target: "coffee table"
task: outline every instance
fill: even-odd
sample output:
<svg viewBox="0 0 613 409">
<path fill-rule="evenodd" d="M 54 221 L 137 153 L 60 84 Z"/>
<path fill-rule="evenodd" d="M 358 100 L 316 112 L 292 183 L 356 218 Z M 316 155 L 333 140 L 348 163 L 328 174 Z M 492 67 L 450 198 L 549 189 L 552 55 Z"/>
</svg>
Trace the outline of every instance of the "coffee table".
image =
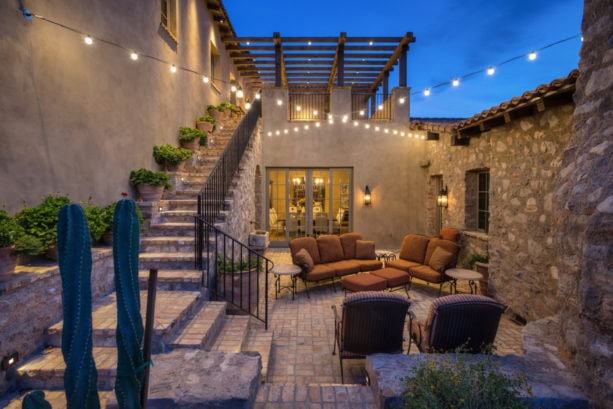
<svg viewBox="0 0 613 409">
<path fill-rule="evenodd" d="M 296 291 L 296 287 L 297 275 L 301 272 L 301 268 L 299 266 L 292 264 L 280 264 L 274 266 L 271 270 L 275 278 L 275 299 L 277 299 L 278 295 L 282 289 L 287 289 L 291 291 L 293 301 Z M 281 276 L 289 276 L 291 280 L 290 285 L 281 285 Z"/>
<path fill-rule="evenodd" d="M 451 294 L 457 294 L 457 280 L 467 280 L 471 291 L 471 294 L 475 294 L 477 286 L 474 280 L 479 280 L 483 279 L 483 275 L 480 273 L 473 270 L 464 269 L 460 268 L 453 268 L 445 271 L 445 274 L 452 279 L 451 284 Z"/>
</svg>

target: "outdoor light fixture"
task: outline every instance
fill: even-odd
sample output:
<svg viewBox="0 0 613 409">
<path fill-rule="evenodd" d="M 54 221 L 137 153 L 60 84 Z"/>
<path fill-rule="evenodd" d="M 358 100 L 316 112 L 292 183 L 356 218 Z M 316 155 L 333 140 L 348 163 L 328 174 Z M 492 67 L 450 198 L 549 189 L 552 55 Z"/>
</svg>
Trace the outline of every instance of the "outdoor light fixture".
<svg viewBox="0 0 613 409">
<path fill-rule="evenodd" d="M 19 356 L 18 352 L 14 352 L 11 354 L 7 355 L 3 357 L 0 365 L 0 369 L 4 371 L 6 371 L 16 365 L 17 361 L 18 363 Z"/>
<path fill-rule="evenodd" d="M 441 189 L 437 197 L 437 205 L 442 208 L 447 208 L 448 206 L 448 190 L 446 185 L 445 187 Z"/>
<path fill-rule="evenodd" d="M 431 92 L 429 88 L 425 89 L 423 93 L 424 93 L 425 96 L 429 96 Z"/>
<path fill-rule="evenodd" d="M 281 99 L 278 99 L 277 102 L 277 106 L 282 106 L 283 102 Z"/>
<path fill-rule="evenodd" d="M 404 97 L 400 97 L 402 98 L 399 98 L 398 102 L 401 104 L 404 104 L 406 100 Z"/>
<path fill-rule="evenodd" d="M 260 93 L 256 93 L 255 97 L 258 101 L 259 99 L 260 101 L 261 95 Z"/>
<path fill-rule="evenodd" d="M 364 205 L 366 206 L 370 206 L 371 204 L 371 193 L 368 185 L 365 186 L 364 195 Z"/>
</svg>

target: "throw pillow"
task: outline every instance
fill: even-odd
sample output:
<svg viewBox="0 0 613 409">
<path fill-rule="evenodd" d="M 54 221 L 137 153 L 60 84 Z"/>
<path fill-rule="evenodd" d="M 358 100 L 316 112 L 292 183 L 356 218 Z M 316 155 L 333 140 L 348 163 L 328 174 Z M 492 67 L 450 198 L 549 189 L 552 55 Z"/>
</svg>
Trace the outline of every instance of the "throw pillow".
<svg viewBox="0 0 613 409">
<path fill-rule="evenodd" d="M 314 265 L 313 259 L 307 250 L 303 248 L 296 253 L 295 257 L 294 257 L 297 264 L 303 268 L 305 272 L 309 272 L 313 269 Z"/>
<path fill-rule="evenodd" d="M 376 259 L 375 248 L 375 241 L 356 240 L 356 259 Z"/>
<path fill-rule="evenodd" d="M 437 247 L 430 258 L 429 262 L 429 266 L 433 269 L 441 273 L 442 273 L 452 260 L 453 254 L 447 251 L 440 247 Z"/>
</svg>

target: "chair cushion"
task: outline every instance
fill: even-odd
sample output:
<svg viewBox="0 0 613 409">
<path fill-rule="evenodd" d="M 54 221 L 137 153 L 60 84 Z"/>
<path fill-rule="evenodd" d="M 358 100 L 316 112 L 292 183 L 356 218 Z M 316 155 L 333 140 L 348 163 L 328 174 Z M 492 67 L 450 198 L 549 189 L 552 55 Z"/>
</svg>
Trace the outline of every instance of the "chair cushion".
<svg viewBox="0 0 613 409">
<path fill-rule="evenodd" d="M 312 258 L 315 265 L 320 264 L 321 260 L 319 251 L 317 243 L 315 239 L 311 237 L 304 237 L 300 238 L 297 238 L 290 241 L 290 249 L 292 256 L 293 263 L 299 265 L 295 260 L 295 256 L 300 249 L 304 248 L 308 251 Z"/>
<path fill-rule="evenodd" d="M 406 272 L 409 273 L 410 268 L 415 267 L 421 266 L 421 264 L 416 262 L 404 260 L 405 259 L 396 259 L 398 260 L 394 260 L 386 261 L 386 267 L 389 267 L 401 270 Z"/>
<path fill-rule="evenodd" d="M 360 272 L 360 266 L 358 262 L 354 260 L 342 260 L 334 262 L 328 263 L 326 265 L 335 271 L 338 276 L 342 276 L 350 274 L 354 274 Z"/>
<path fill-rule="evenodd" d="M 422 264 L 429 265 L 430 259 L 436 248 L 440 247 L 453 255 L 453 257 L 448 266 L 455 266 L 460 248 L 457 244 L 451 241 L 436 238 L 432 238 L 428 244 L 426 253 L 424 261 Z"/>
<path fill-rule="evenodd" d="M 302 274 L 301 276 L 304 280 L 309 281 L 318 281 L 335 277 L 335 270 L 331 268 L 325 264 L 316 264 L 310 272 Z"/>
<path fill-rule="evenodd" d="M 364 259 L 369 260 L 376 259 L 375 248 L 375 241 L 356 240 L 356 253 L 355 258 L 360 259 Z"/>
<path fill-rule="evenodd" d="M 433 269 L 441 273 L 445 271 L 446 267 L 450 264 L 453 259 L 453 254 L 445 250 L 441 247 L 437 247 L 430 258 L 428 265 Z"/>
<path fill-rule="evenodd" d="M 432 283 L 440 283 L 446 280 L 446 276 L 444 274 L 437 271 L 433 269 L 429 266 L 423 265 L 418 266 L 410 268 L 409 273 L 412 277 L 416 278 Z"/>
<path fill-rule="evenodd" d="M 314 265 L 314 262 L 311 256 L 308 251 L 304 248 L 301 248 L 296 254 L 294 258 L 296 264 L 302 267 L 304 271 L 305 272 L 309 272 L 313 269 Z"/>
<path fill-rule="evenodd" d="M 440 231 L 439 236 L 439 238 L 446 240 L 449 240 L 457 243 L 460 239 L 460 231 L 454 228 L 447 227 L 443 227 Z"/>
<path fill-rule="evenodd" d="M 343 260 L 345 258 L 342 247 L 340 237 L 335 235 L 322 235 L 317 238 L 316 241 L 320 256 L 321 263 L 326 263 Z"/>
<path fill-rule="evenodd" d="M 409 274 L 401 270 L 386 267 L 386 268 L 374 271 L 369 273 L 385 279 L 387 283 L 387 287 L 395 287 L 399 286 L 404 285 L 410 282 L 410 278 Z"/>
<path fill-rule="evenodd" d="M 353 261 L 357 261 L 360 266 L 361 272 L 377 270 L 382 268 L 383 264 L 381 261 L 375 259 L 373 260 L 362 260 L 364 259 L 358 260 L 357 259 Z"/>
<path fill-rule="evenodd" d="M 362 235 L 359 233 L 354 232 L 350 233 L 345 233 L 340 236 L 341 243 L 343 250 L 345 259 L 352 259 L 356 258 L 356 241 L 362 239 Z"/>
<path fill-rule="evenodd" d="M 385 279 L 376 276 L 369 273 L 360 274 L 348 276 L 341 279 L 342 286 L 346 289 L 350 291 L 356 292 L 361 291 L 379 291 L 383 290 L 387 288 L 387 283 Z"/>
<path fill-rule="evenodd" d="M 420 264 L 424 264 L 424 261 L 428 244 L 430 240 L 428 237 L 417 235 L 413 235 L 411 234 L 404 237 L 401 247 L 399 258 L 409 261 L 415 262 Z"/>
</svg>

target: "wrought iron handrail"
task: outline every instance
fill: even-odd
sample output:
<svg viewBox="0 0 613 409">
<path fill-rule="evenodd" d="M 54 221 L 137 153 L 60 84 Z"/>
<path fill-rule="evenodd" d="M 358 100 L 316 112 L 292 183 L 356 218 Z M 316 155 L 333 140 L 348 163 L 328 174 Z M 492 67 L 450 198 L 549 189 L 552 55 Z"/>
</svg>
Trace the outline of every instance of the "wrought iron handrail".
<svg viewBox="0 0 613 409">
<path fill-rule="evenodd" d="M 271 260 L 213 225 L 200 216 L 195 216 L 196 230 L 196 240 L 199 241 L 202 249 L 200 253 L 202 277 L 202 286 L 208 288 L 214 299 L 223 300 L 239 308 L 264 323 L 266 331 L 268 327 L 268 275 L 274 264 Z"/>
</svg>

